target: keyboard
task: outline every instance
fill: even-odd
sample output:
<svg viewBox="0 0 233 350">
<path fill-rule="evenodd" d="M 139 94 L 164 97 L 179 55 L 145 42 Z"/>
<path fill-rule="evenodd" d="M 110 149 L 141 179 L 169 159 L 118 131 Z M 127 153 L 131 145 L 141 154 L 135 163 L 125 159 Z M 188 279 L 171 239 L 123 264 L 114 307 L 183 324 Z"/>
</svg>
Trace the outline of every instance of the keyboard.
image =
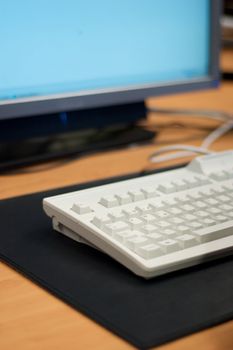
<svg viewBox="0 0 233 350">
<path fill-rule="evenodd" d="M 81 243 L 87 244 L 104 252 L 136 274 L 145 278 L 150 278 L 198 264 L 233 253 L 233 151 L 226 151 L 209 155 L 196 157 L 188 166 L 179 169 L 138 177 L 131 179 L 46 198 L 43 201 L 43 207 L 48 216 L 52 219 L 53 228 L 65 235 Z"/>
</svg>

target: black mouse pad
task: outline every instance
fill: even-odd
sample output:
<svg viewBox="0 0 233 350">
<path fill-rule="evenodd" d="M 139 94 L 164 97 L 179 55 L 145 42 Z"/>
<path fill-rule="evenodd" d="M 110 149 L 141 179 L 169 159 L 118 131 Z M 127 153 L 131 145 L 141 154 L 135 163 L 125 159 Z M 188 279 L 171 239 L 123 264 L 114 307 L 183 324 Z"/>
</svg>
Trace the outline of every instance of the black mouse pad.
<svg viewBox="0 0 233 350">
<path fill-rule="evenodd" d="M 76 242 L 52 230 L 50 219 L 42 212 L 42 197 L 58 194 L 112 181 L 108 181 L 81 185 L 0 201 L 0 210 L 1 229 L 0 236 L 0 256 L 2 260 L 44 288 L 100 324 L 139 348 L 144 349 L 152 347 L 217 324 L 233 318 L 233 257 L 229 257 L 150 280 L 145 280 L 135 275 L 106 255 L 94 249 Z"/>
</svg>

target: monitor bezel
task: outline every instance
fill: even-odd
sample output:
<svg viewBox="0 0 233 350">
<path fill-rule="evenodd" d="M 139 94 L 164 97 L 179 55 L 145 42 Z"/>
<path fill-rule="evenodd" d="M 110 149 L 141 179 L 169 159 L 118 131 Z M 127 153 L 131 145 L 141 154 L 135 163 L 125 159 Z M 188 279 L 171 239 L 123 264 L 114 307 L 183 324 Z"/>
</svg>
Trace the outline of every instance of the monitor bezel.
<svg viewBox="0 0 233 350">
<path fill-rule="evenodd" d="M 19 117 L 33 116 L 40 115 L 85 109 L 95 108 L 114 105 L 143 101 L 148 97 L 174 93 L 187 92 L 195 90 L 212 88 L 218 86 L 220 77 L 219 68 L 220 34 L 220 21 L 221 5 L 220 0 L 210 0 L 211 11 L 210 26 L 210 35 L 211 35 L 209 51 L 210 55 L 210 64 L 208 76 L 198 79 L 192 79 L 186 82 L 172 82 L 143 85 L 120 88 L 102 89 L 90 91 L 84 91 L 76 93 L 70 93 L 54 95 L 32 97 L 28 98 L 22 98 L 15 100 L 8 100 L 0 101 L 0 119 L 9 119 Z"/>
</svg>

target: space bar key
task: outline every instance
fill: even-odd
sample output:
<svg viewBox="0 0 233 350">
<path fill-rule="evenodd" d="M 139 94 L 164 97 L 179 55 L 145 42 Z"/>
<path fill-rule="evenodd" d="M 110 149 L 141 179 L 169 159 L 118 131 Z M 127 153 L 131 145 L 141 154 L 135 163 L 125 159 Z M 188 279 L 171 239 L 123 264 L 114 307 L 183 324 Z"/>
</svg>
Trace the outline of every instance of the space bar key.
<svg viewBox="0 0 233 350">
<path fill-rule="evenodd" d="M 233 220 L 232 220 L 212 226 L 196 230 L 192 232 L 202 243 L 207 242 L 218 239 L 223 238 L 227 236 L 233 235 Z"/>
</svg>

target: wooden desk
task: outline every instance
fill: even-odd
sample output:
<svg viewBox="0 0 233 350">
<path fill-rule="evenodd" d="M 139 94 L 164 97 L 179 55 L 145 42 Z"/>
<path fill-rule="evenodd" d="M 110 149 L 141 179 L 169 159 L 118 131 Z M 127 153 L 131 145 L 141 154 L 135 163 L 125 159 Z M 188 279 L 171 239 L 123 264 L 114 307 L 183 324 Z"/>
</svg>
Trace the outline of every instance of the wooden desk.
<svg viewBox="0 0 233 350">
<path fill-rule="evenodd" d="M 5 265 L 0 263 L 0 350 L 21 349 L 25 350 L 30 349 L 63 349 L 99 349 L 103 350 L 122 349 L 132 349 L 130 345 L 94 322 L 68 306 Z M 207 134 L 208 130 L 198 129 L 196 125 L 209 126 L 217 122 L 199 121 L 181 118 L 175 120 L 186 124 L 186 128 L 174 124 L 174 118 L 159 116 L 150 116 L 151 126 L 156 122 L 159 133 L 154 144 L 136 148 L 127 149 L 85 157 L 66 164 L 48 169 L 34 168 L 32 172 L 15 175 L 0 176 L 0 197 L 4 198 L 103 178 L 138 171 L 148 166 L 147 158 L 158 145 L 177 142 L 181 143 L 200 144 L 201 139 Z M 233 113 L 233 84 L 224 83 L 219 90 L 193 93 L 155 99 L 150 99 L 149 104 L 161 107 L 180 107 L 217 109 Z M 233 349 L 233 321 L 232 321 L 181 339 L 161 347 L 159 349 L 175 350 L 192 349 L 206 350 L 213 349 Z M 215 149 L 233 148 L 233 134 L 230 133 L 214 145 Z"/>
</svg>

